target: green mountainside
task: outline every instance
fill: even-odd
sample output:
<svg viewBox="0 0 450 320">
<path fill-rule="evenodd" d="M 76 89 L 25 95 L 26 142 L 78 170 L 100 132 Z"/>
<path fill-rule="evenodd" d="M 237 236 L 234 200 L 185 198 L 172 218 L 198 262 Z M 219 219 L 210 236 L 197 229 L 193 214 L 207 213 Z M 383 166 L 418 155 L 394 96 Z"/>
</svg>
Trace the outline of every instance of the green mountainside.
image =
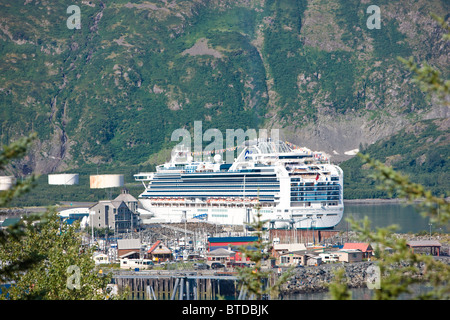
<svg viewBox="0 0 450 320">
<path fill-rule="evenodd" d="M 390 166 L 408 176 L 411 181 L 425 185 L 434 194 L 449 197 L 450 183 L 450 150 L 449 146 L 450 138 L 450 118 L 420 121 L 403 129 L 399 133 L 378 142 L 365 148 L 361 147 L 361 152 Z M 360 157 L 355 157 L 342 163 L 341 167 L 345 173 L 344 188 L 345 198 L 352 199 L 388 197 L 385 192 L 377 189 L 373 179 L 369 177 L 372 170 L 363 165 Z"/>
<path fill-rule="evenodd" d="M 417 62 L 426 61 L 441 71 L 445 79 L 449 73 L 449 45 L 441 40 L 443 31 L 431 17 L 431 13 L 450 15 L 449 1 L 376 1 L 381 11 L 381 29 L 369 29 L 365 23 L 371 14 L 366 12 L 369 1 L 269 0 L 170 0 L 136 1 L 132 0 L 100 1 L 25 0 L 19 1 L 0 0 L 0 144 L 6 144 L 33 131 L 37 132 L 38 138 L 28 156 L 10 167 L 8 172 L 20 176 L 30 173 L 77 172 L 121 172 L 132 173 L 142 169 L 149 170 L 166 157 L 176 142 L 171 142 L 171 134 L 176 129 L 185 128 L 193 132 L 194 121 L 202 121 L 202 129 L 217 128 L 225 135 L 226 129 L 280 128 L 282 138 L 298 145 L 327 152 L 333 161 L 347 161 L 361 145 L 369 145 L 367 152 L 378 148 L 374 155 L 396 157 L 395 152 L 388 142 L 394 139 L 396 148 L 408 150 L 416 136 L 403 134 L 407 128 L 423 125 L 441 136 L 435 137 L 442 145 L 436 151 L 426 138 L 416 141 L 422 154 L 398 152 L 404 157 L 392 161 L 401 169 L 428 175 L 428 157 L 445 163 L 431 170 L 437 173 L 439 168 L 447 168 L 449 161 L 447 131 L 440 131 L 433 119 L 448 119 L 448 108 L 436 103 L 411 82 L 412 75 L 396 58 L 413 56 Z M 68 29 L 66 22 L 70 15 L 66 10 L 72 4 L 80 7 L 81 29 Z M 357 177 L 355 158 L 343 166 L 351 171 L 350 176 Z"/>
</svg>

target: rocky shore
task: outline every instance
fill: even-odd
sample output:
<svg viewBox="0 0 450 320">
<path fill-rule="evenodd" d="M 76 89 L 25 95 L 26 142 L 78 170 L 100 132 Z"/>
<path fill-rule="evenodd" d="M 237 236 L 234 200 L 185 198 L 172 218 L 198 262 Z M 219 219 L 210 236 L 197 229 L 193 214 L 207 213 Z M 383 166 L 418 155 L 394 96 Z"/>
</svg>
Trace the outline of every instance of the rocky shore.
<svg viewBox="0 0 450 320">
<path fill-rule="evenodd" d="M 302 268 L 298 268 L 294 271 L 294 275 L 290 279 L 281 289 L 282 294 L 308 293 L 324 291 L 328 290 L 327 286 L 334 280 L 334 271 L 340 268 L 345 268 L 345 276 L 349 288 L 367 287 L 367 279 L 370 272 L 369 266 L 376 266 L 376 261 L 364 261 L 366 262 L 350 263 L 323 264 L 319 266 L 309 266 Z M 436 258 L 450 265 L 450 256 Z"/>
</svg>

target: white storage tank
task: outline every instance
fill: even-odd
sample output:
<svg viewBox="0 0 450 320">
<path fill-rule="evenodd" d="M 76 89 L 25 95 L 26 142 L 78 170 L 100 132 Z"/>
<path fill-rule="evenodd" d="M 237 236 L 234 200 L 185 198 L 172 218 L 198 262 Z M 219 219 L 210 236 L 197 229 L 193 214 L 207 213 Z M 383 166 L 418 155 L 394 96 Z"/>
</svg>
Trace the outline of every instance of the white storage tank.
<svg viewBox="0 0 450 320">
<path fill-rule="evenodd" d="M 120 187 L 124 185 L 124 176 L 121 174 L 107 174 L 103 175 L 94 175 L 90 176 L 90 188 L 95 189 L 107 188 Z"/>
<path fill-rule="evenodd" d="M 74 185 L 79 183 L 79 174 L 49 174 L 48 177 L 48 183 L 51 185 Z"/>
<path fill-rule="evenodd" d="M 13 176 L 0 176 L 0 191 L 9 190 L 15 182 L 15 177 Z"/>
</svg>

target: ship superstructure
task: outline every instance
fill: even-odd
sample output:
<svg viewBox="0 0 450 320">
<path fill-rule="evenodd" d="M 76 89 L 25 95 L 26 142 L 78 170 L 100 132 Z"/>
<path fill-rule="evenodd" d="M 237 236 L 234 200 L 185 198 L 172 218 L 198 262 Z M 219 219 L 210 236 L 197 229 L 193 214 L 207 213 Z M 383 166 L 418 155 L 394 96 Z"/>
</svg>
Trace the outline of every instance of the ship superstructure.
<svg viewBox="0 0 450 320">
<path fill-rule="evenodd" d="M 219 154 L 206 161 L 195 161 L 187 148 L 179 147 L 173 151 L 171 161 L 156 167 L 156 172 L 135 174 L 135 179 L 144 183 L 145 191 L 138 197 L 144 208 L 152 213 L 154 221 L 167 222 L 179 222 L 195 218 L 221 224 L 240 225 L 251 222 L 259 209 L 263 219 L 268 221 L 266 226 L 274 228 L 283 228 L 287 227 L 323 229 L 332 228 L 340 222 L 343 214 L 343 171 L 337 166 L 330 163 L 321 153 L 317 153 L 305 148 L 293 148 L 285 142 L 260 139 L 246 142 L 239 155 L 233 163 L 225 163 Z"/>
</svg>

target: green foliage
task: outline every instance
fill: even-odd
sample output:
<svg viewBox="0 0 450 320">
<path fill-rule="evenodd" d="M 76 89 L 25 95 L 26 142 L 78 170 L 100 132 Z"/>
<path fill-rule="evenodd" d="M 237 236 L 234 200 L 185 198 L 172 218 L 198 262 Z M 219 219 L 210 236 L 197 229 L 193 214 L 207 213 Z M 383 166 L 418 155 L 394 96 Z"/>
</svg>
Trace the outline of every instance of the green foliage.
<svg viewBox="0 0 450 320">
<path fill-rule="evenodd" d="M 239 283 L 241 284 L 241 288 L 251 299 L 260 300 L 267 296 L 271 297 L 272 299 L 278 297 L 280 287 L 292 274 L 292 269 L 285 272 L 271 285 L 272 270 L 263 271 L 263 262 L 271 258 L 269 251 L 271 245 L 263 240 L 263 226 L 266 222 L 261 220 L 260 207 L 258 204 L 256 219 L 254 219 L 253 223 L 248 224 L 248 227 L 255 230 L 253 234 L 257 236 L 257 241 L 253 243 L 251 248 L 240 246 L 239 250 L 250 262 L 250 266 L 241 268 L 238 268 Z"/>
<path fill-rule="evenodd" d="M 450 266 L 429 256 L 415 253 L 408 247 L 405 239 L 400 239 L 394 236 L 395 226 L 391 226 L 387 228 L 377 228 L 375 232 L 370 228 L 370 222 L 366 217 L 361 223 L 351 218 L 347 219 L 350 223 L 352 229 L 359 233 L 361 241 L 377 244 L 376 251 L 377 256 L 376 265 L 379 269 L 380 287 L 375 290 L 374 299 L 381 300 L 397 299 L 401 293 L 411 293 L 410 285 L 417 283 L 428 284 L 434 289 L 423 295 L 415 295 L 420 299 L 450 299 L 450 285 L 448 281 L 450 274 Z M 396 172 L 391 168 L 365 155 L 358 154 L 365 163 L 374 169 L 373 178 L 381 183 L 380 187 L 390 194 L 396 193 L 400 197 L 412 202 L 416 200 L 420 200 L 418 207 L 424 210 L 423 214 L 429 216 L 431 220 L 440 224 L 446 224 L 450 216 L 450 204 L 446 199 L 434 196 L 422 186 L 411 182 L 404 176 Z M 336 274 L 335 280 L 330 286 L 330 293 L 333 299 L 349 299 L 349 294 L 342 272 Z M 392 248 L 392 253 L 383 250 L 383 248 Z"/>
<path fill-rule="evenodd" d="M 449 196 L 450 184 L 450 150 L 447 142 L 450 129 L 445 124 L 445 120 L 434 119 L 419 121 L 401 130 L 395 135 L 377 142 L 364 150 L 365 155 L 370 154 L 370 158 L 384 163 L 389 162 L 392 168 L 410 176 L 413 181 L 429 189 L 432 194 L 436 195 Z M 344 185 L 346 198 L 369 198 L 393 196 L 400 196 L 392 188 L 389 195 L 386 191 L 374 190 L 373 183 L 367 176 L 370 172 L 363 166 L 363 162 L 357 157 L 344 162 L 341 166 L 346 174 Z M 419 67 L 412 57 L 408 59 L 398 58 L 414 75 L 412 82 L 416 83 L 426 94 L 437 96 L 439 105 L 449 106 L 450 81 L 442 79 L 441 73 L 426 63 Z M 444 20 L 434 15 L 434 19 L 438 21 L 447 33 L 442 38 L 447 39 L 450 28 Z"/>
<path fill-rule="evenodd" d="M 0 283 L 12 285 L 8 288 L 2 287 L 0 298 L 9 300 L 22 299 L 98 299 L 119 298 L 110 295 L 108 287 L 111 277 L 100 275 L 95 271 L 95 264 L 92 258 L 92 249 L 83 246 L 77 224 L 69 225 L 63 222 L 53 208 L 42 214 L 34 214 L 23 217 L 19 222 L 0 231 Z M 2 148 L 0 155 L 0 169 L 6 167 L 12 160 L 23 157 L 35 136 L 31 135 Z M 1 192 L 1 206 L 5 205 L 33 187 L 34 175 L 26 181 L 17 183 L 9 190 Z"/>
<path fill-rule="evenodd" d="M 6 262 L 22 260 L 29 256 L 40 257 L 39 262 L 35 264 L 25 272 L 10 272 L 9 280 L 14 284 L 2 293 L 3 298 L 15 300 L 34 299 L 64 300 L 97 299 L 104 299 L 108 297 L 107 285 L 110 281 L 110 277 L 101 275 L 95 272 L 95 264 L 92 258 L 92 250 L 81 245 L 81 235 L 77 230 L 75 226 L 71 226 L 61 221 L 56 212 L 49 211 L 46 215 L 42 216 L 34 228 L 29 228 L 19 241 L 11 241 L 0 250 L 0 260 Z M 75 274 L 75 270 L 79 270 L 79 274 Z"/>
<path fill-rule="evenodd" d="M 403 129 L 393 136 L 379 141 L 360 151 L 373 159 L 389 165 L 397 171 L 409 176 L 412 181 L 423 185 L 435 195 L 449 196 L 450 187 L 450 151 L 445 141 L 450 132 L 443 124 L 443 120 L 436 119 L 419 121 L 414 124 Z M 374 188 L 375 181 L 367 176 L 372 172 L 359 157 L 355 157 L 340 164 L 345 174 L 344 184 L 345 198 L 353 199 L 389 197 L 388 192 Z M 394 192 L 391 196 L 396 197 Z"/>
<path fill-rule="evenodd" d="M 105 4 L 94 0 L 90 5 L 78 1 L 81 11 L 82 29 L 69 31 L 65 23 L 68 17 L 66 2 L 59 0 L 49 4 L 0 1 L 0 6 L 8 32 L 0 45 L 0 53 L 4 58 L 0 63 L 0 103 L 1 143 L 7 144 L 21 135 L 34 131 L 45 152 L 47 142 L 58 145 L 57 137 L 65 141 L 63 156 L 68 165 L 74 168 L 93 163 L 131 165 L 145 163 L 150 156 L 169 146 L 172 131 L 181 127 L 192 131 L 193 121 L 203 120 L 204 128 L 231 129 L 261 128 L 276 113 L 276 121 L 289 126 L 301 126 L 309 124 L 317 119 L 319 105 L 326 103 L 328 114 L 346 114 L 364 110 L 368 93 L 380 102 L 380 109 L 391 103 L 385 90 L 400 64 L 392 57 L 396 55 L 424 55 L 428 48 L 409 48 L 409 38 L 400 29 L 399 23 L 384 14 L 382 30 L 365 30 L 366 6 L 358 1 L 348 1 L 328 6 L 303 0 L 266 1 L 262 4 L 244 1 L 181 1 L 153 4 L 142 2 L 119 1 Z M 303 42 L 307 11 L 317 5 L 335 20 L 332 25 L 342 30 L 341 41 L 349 48 L 329 51 Z M 208 47 L 222 56 L 216 57 L 208 53 L 186 54 L 201 39 L 206 39 Z M 416 108 L 425 108 L 427 104 L 420 95 L 411 91 L 411 99 Z M 310 21 L 308 27 L 318 31 L 326 21 Z M 423 4 L 424 15 L 433 8 L 444 5 L 439 2 L 433 5 Z M 300 74 L 311 79 L 307 84 L 299 82 Z M 373 52 L 366 48 L 366 43 L 373 43 Z M 393 7 L 404 9 L 400 2 Z M 393 109 L 402 110 L 396 104 Z"/>
<path fill-rule="evenodd" d="M 338 268 L 340 269 L 336 269 L 334 273 L 335 275 L 334 281 L 330 283 L 328 287 L 330 296 L 335 300 L 351 300 L 352 295 L 351 294 L 351 293 L 348 289 L 345 276 L 345 269 L 343 268 Z"/>
<path fill-rule="evenodd" d="M 370 222 L 367 217 L 361 222 L 357 222 L 353 218 L 347 219 L 352 224 L 352 229 L 358 231 L 363 242 L 377 243 L 377 261 L 376 265 L 379 271 L 380 286 L 375 291 L 374 299 L 381 300 L 397 299 L 401 293 L 411 293 L 410 286 L 416 283 L 425 283 L 434 289 L 423 295 L 416 295 L 415 298 L 422 299 L 439 299 L 448 300 L 450 296 L 450 266 L 430 256 L 415 253 L 408 247 L 405 239 L 399 239 L 393 236 L 394 226 L 386 228 L 378 228 L 374 233 L 370 227 Z M 385 191 L 390 196 L 395 196 L 406 200 L 411 203 L 419 201 L 417 205 L 425 216 L 429 216 L 432 222 L 444 225 L 448 223 L 450 216 L 450 204 L 446 198 L 433 195 L 430 191 L 420 184 L 412 182 L 405 176 L 397 172 L 392 168 L 369 156 L 358 153 L 359 158 L 368 166 L 373 169 L 372 178 L 380 183 L 378 187 Z M 443 103 L 450 93 L 450 87 L 447 81 L 442 81 L 438 72 L 427 65 L 419 69 L 411 60 L 403 60 L 408 67 L 416 73 L 415 79 L 426 92 L 439 93 L 439 97 Z M 448 160 L 448 144 L 444 145 L 444 150 L 435 147 L 427 159 L 429 171 L 437 170 L 442 174 L 448 171 L 446 160 Z M 331 294 L 334 299 L 348 298 L 348 292 L 342 279 L 342 273 L 339 273 L 331 286 Z M 404 147 L 409 145 L 404 143 L 397 144 L 397 140 L 384 141 L 386 150 L 392 149 L 402 155 L 408 151 Z M 382 248 L 392 248 L 392 253 L 387 252 Z M 400 146 L 402 150 L 395 150 Z M 431 125 L 425 131 L 430 130 Z M 449 30 L 447 24 L 445 29 Z M 444 151 L 444 156 L 440 155 Z"/>
<path fill-rule="evenodd" d="M 9 145 L 3 145 L 0 154 L 0 171 L 4 170 L 6 165 L 10 163 L 12 160 L 17 159 L 23 157 L 26 153 L 27 149 L 35 138 L 37 134 L 31 134 L 30 136 L 22 138 L 14 142 Z M 36 175 L 32 175 L 24 181 L 17 182 L 12 188 L 0 192 L 0 208 L 6 205 L 9 203 L 15 198 L 27 192 L 32 188 L 33 184 L 36 179 Z"/>
<path fill-rule="evenodd" d="M 369 156 L 358 153 L 358 154 L 367 164 L 375 169 L 375 173 L 371 177 L 380 182 L 379 187 L 388 192 L 391 197 L 395 192 L 398 197 L 407 199 L 411 203 L 416 200 L 420 200 L 419 207 L 428 215 L 432 218 L 432 221 L 438 221 L 442 223 L 447 223 L 450 217 L 450 203 L 443 197 L 439 197 L 433 196 L 431 192 L 426 190 L 422 185 L 410 182 L 408 178 L 398 173 L 390 167 L 384 165 L 380 162 L 376 160 L 372 160 Z"/>
</svg>

